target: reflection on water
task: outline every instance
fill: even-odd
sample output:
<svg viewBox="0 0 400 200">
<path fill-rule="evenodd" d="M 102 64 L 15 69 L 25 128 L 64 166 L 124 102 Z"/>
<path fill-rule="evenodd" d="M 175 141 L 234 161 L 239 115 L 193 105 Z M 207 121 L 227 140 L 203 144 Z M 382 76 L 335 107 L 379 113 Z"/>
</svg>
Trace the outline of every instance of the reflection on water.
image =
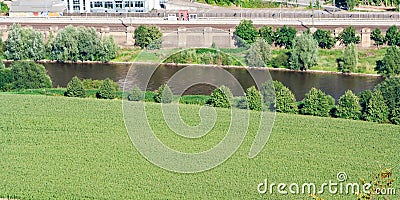
<svg viewBox="0 0 400 200">
<path fill-rule="evenodd" d="M 129 80 L 131 80 L 133 85 L 137 85 L 143 89 L 148 81 L 147 90 L 156 90 L 159 86 L 167 81 L 177 72 L 184 67 L 170 66 L 161 66 L 156 68 L 144 65 L 120 64 L 70 64 L 48 63 L 44 65 L 52 79 L 54 87 L 65 87 L 74 75 L 83 78 L 101 79 L 110 78 L 117 82 L 123 87 L 125 78 L 131 66 L 131 70 Z M 384 79 L 380 77 L 358 76 L 352 76 L 337 74 L 323 74 L 285 71 L 270 71 L 271 77 L 275 80 L 282 82 L 293 91 L 297 99 L 301 100 L 311 87 L 319 88 L 328 94 L 332 95 L 337 100 L 345 91 L 350 89 L 356 93 L 368 89 L 373 89 L 375 85 L 381 82 Z M 225 69 L 236 78 L 244 88 L 254 85 L 254 81 L 246 69 L 235 68 Z M 187 76 L 187 80 L 198 79 L 202 77 L 218 80 L 219 78 L 216 72 L 216 68 L 210 67 L 206 68 L 202 67 L 201 70 L 196 70 Z M 184 94 L 210 94 L 215 87 L 207 84 L 199 84 L 189 87 Z M 186 87 L 185 80 L 181 80 L 182 87 Z M 258 69 L 250 69 L 256 72 Z M 235 96 L 240 94 L 234 92 Z M 170 88 L 174 91 L 175 88 Z"/>
</svg>

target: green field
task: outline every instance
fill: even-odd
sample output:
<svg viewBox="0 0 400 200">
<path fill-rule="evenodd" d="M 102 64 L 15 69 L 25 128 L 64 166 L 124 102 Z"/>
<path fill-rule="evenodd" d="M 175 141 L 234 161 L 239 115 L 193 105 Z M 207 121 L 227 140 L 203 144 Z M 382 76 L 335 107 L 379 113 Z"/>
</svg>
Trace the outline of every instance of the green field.
<svg viewBox="0 0 400 200">
<path fill-rule="evenodd" d="M 182 174 L 166 171 L 150 163 L 136 151 L 126 131 L 122 115 L 121 100 L 111 100 L 83 99 L 34 95 L 0 94 L 0 197 L 8 197 L 20 199 L 310 199 L 307 194 L 291 195 L 267 194 L 259 195 L 256 186 L 267 178 L 270 182 L 281 183 L 298 183 L 311 182 L 321 184 L 330 180 L 336 181 L 337 172 L 347 172 L 349 182 L 359 182 L 359 177 L 367 178 L 381 166 L 393 166 L 394 176 L 399 179 L 400 126 L 347 120 L 296 115 L 277 114 L 273 131 L 267 144 L 259 155 L 252 160 L 247 157 L 257 126 L 256 122 L 250 123 L 250 130 L 238 151 L 226 162 L 211 170 L 195 174 Z M 190 152 L 207 149 L 217 143 L 224 135 L 229 118 L 228 110 L 218 109 L 218 122 L 209 137 L 187 140 L 174 136 L 165 123 L 158 123 L 163 120 L 159 104 L 148 103 L 147 107 L 150 114 L 149 121 L 160 140 L 177 150 L 184 150 Z M 193 125 L 199 122 L 197 105 L 182 105 L 181 113 L 186 123 Z M 335 195 L 323 194 L 324 199 L 357 199 L 354 195 Z M 400 198 L 398 193 L 392 200 Z M 251 116 L 256 117 L 257 113 L 252 112 Z M 133 107 L 138 103 L 131 102 Z"/>
</svg>

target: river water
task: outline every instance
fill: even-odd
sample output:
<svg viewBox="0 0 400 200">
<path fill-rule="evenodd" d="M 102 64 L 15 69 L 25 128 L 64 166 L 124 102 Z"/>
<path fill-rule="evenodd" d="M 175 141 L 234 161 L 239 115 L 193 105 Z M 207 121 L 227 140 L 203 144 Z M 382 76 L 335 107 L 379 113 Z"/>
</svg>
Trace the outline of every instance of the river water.
<svg viewBox="0 0 400 200">
<path fill-rule="evenodd" d="M 125 79 L 129 70 L 129 80 L 142 88 L 146 88 L 146 84 L 148 90 L 156 90 L 162 84 L 169 80 L 175 73 L 184 68 L 181 66 L 158 66 L 154 72 L 152 67 L 146 66 L 142 64 L 81 64 L 83 63 L 73 64 L 46 63 L 45 66 L 53 82 L 53 86 L 58 87 L 65 87 L 74 75 L 80 78 L 102 79 L 109 78 L 119 83 L 121 87 L 124 85 Z M 384 79 L 380 77 L 368 76 L 352 76 L 340 74 L 311 73 L 287 71 L 278 71 L 270 70 L 269 72 L 273 80 L 277 80 L 283 83 L 292 90 L 298 100 L 303 99 L 305 94 L 309 91 L 311 87 L 315 87 L 321 89 L 326 93 L 337 99 L 347 90 L 351 90 L 356 93 L 368 89 L 372 89 Z M 230 68 L 226 70 L 236 78 L 244 88 L 254 85 L 254 81 L 247 70 L 242 68 Z M 187 77 L 189 79 L 203 77 L 209 79 L 219 79 L 215 72 L 215 68 L 211 67 L 202 67 L 201 69 L 194 72 Z M 190 87 L 184 94 L 210 94 L 214 88 L 212 85 L 201 84 Z M 250 69 L 255 71 L 257 74 L 257 69 Z M 185 84 L 183 80 L 181 84 Z"/>
</svg>

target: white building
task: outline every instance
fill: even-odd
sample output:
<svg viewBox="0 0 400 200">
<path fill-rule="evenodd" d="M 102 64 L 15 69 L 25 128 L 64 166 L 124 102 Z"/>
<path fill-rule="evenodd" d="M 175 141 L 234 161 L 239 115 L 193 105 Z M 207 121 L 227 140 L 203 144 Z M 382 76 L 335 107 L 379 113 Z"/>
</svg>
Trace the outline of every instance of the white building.
<svg viewBox="0 0 400 200">
<path fill-rule="evenodd" d="M 105 13 L 116 13 L 137 12 L 148 12 L 154 9 L 161 9 L 160 0 L 65 0 L 67 5 L 67 13 L 94 13 L 98 12 Z"/>
<path fill-rule="evenodd" d="M 64 11 L 66 10 L 66 8 L 65 3 L 60 0 L 16 0 L 12 2 L 10 7 L 9 16 L 62 16 Z"/>
</svg>

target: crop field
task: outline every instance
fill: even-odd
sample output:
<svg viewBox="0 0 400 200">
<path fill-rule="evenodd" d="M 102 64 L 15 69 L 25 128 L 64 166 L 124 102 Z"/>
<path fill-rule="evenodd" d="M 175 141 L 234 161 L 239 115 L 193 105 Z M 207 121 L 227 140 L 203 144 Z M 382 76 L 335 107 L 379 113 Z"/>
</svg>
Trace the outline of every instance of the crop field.
<svg viewBox="0 0 400 200">
<path fill-rule="evenodd" d="M 277 114 L 272 134 L 268 142 L 260 154 L 250 160 L 247 156 L 258 126 L 256 120 L 252 121 L 245 139 L 236 153 L 227 161 L 214 169 L 194 174 L 183 174 L 167 171 L 148 162 L 134 147 L 125 128 L 121 100 L 100 100 L 88 98 L 84 99 L 33 95 L 9 94 L 0 94 L 0 198 L 29 199 L 312 199 L 306 194 L 292 194 L 284 195 L 276 193 L 259 194 L 256 187 L 266 179 L 271 183 L 299 184 L 312 182 L 318 185 L 330 181 L 337 181 L 337 172 L 345 172 L 348 177 L 347 182 L 359 182 L 359 178 L 367 178 L 380 167 L 392 167 L 398 189 L 400 160 L 400 126 L 348 120 L 297 115 Z M 146 107 L 149 121 L 159 139 L 172 148 L 183 151 L 192 152 L 204 151 L 215 145 L 223 137 L 230 121 L 229 110 L 217 109 L 218 120 L 210 134 L 203 138 L 186 139 L 176 136 L 163 121 L 160 104 L 148 103 Z M 198 113 L 200 105 L 181 105 L 180 114 L 187 124 L 194 125 L 199 123 Z M 321 197 L 328 199 L 356 199 L 355 195 L 347 194 L 330 194 L 326 191 Z M 258 116 L 258 112 L 251 112 L 251 120 Z M 400 193 L 390 199 L 400 199 Z M 138 103 L 130 102 L 133 107 Z"/>
</svg>

